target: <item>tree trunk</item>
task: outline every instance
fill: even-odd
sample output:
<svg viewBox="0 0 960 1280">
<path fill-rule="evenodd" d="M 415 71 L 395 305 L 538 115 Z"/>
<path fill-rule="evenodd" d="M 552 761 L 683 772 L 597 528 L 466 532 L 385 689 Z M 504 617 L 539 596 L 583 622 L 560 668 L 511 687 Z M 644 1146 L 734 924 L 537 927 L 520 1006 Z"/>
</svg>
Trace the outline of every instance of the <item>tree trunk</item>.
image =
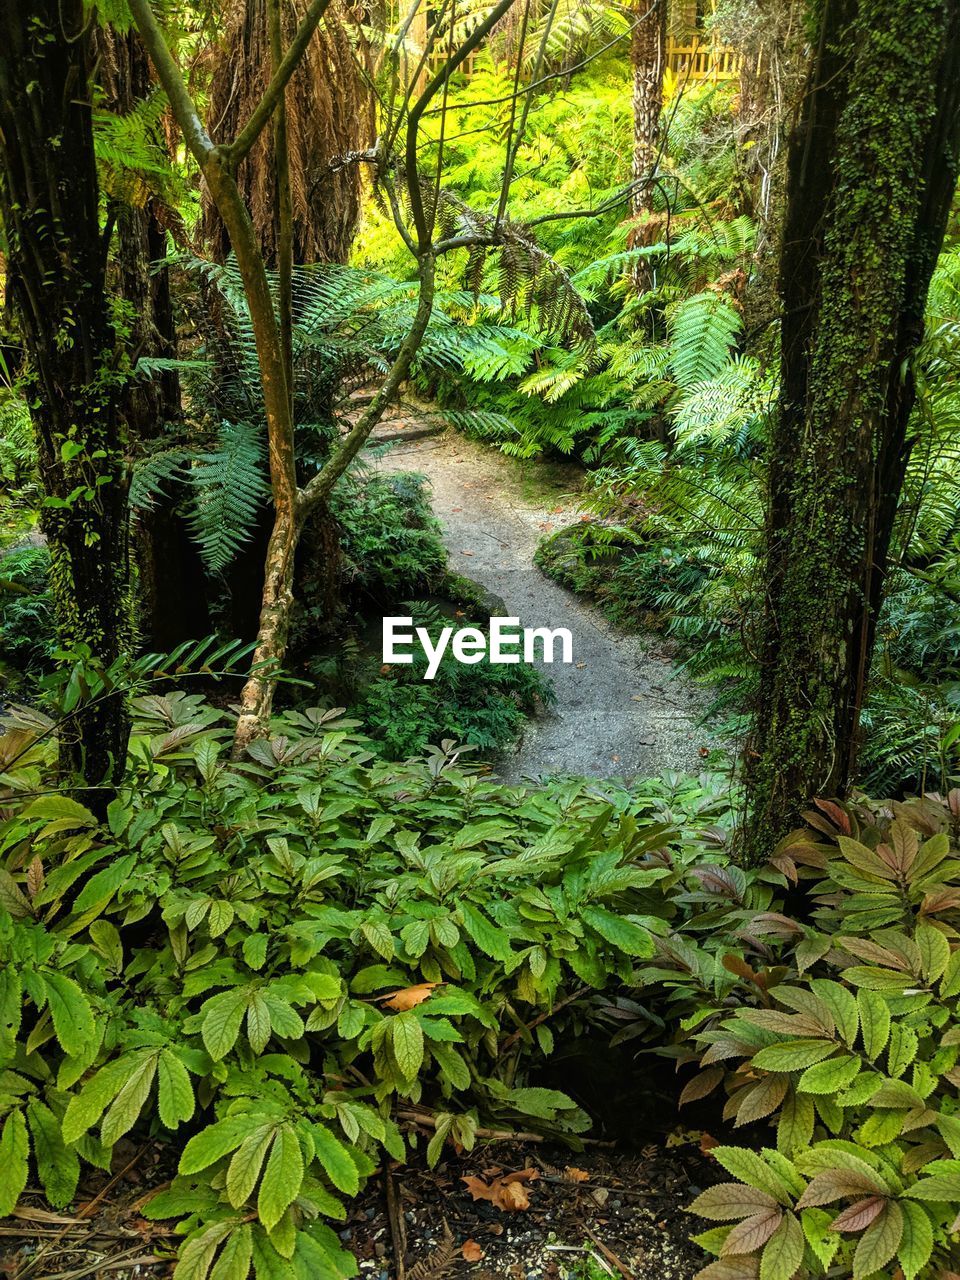
<svg viewBox="0 0 960 1280">
<path fill-rule="evenodd" d="M 634 22 L 631 44 L 631 58 L 633 74 L 633 114 L 634 136 L 632 163 L 632 179 L 637 185 L 631 197 L 630 212 L 633 217 L 638 217 L 652 209 L 653 185 L 643 181 L 651 176 L 657 165 L 660 140 L 660 121 L 663 105 L 663 83 L 666 58 L 667 0 L 638 0 L 631 14 Z"/>
<path fill-rule="evenodd" d="M 894 520 L 911 443 L 908 426 L 915 395 L 908 362 L 922 336 L 925 300 L 956 184 L 960 129 L 960 0 L 824 0 L 819 12 L 819 46 L 789 158 L 788 205 L 781 261 L 782 325 L 782 391 L 772 442 L 759 702 L 746 768 L 748 795 L 747 852 L 762 859 L 795 822 L 802 806 L 813 794 L 844 794 L 856 768 L 859 725 Z"/>
<path fill-rule="evenodd" d="M 129 635 L 127 597 L 127 509 L 124 458 L 117 405 L 124 378 L 116 366 L 114 336 L 105 289 L 105 253 L 101 231 L 88 80 L 91 58 L 89 16 L 81 0 L 33 0 L 27 22 L 21 6 L 5 5 L 0 12 L 0 200 L 9 248 L 9 270 L 29 363 L 30 398 L 45 499 L 40 518 L 52 557 L 52 585 L 62 645 L 88 649 L 95 663 L 108 666 L 123 654 Z M 68 721 L 60 735 L 61 763 L 90 787 L 105 786 L 89 796 L 101 812 L 124 765 L 129 726 L 123 695 L 118 693 L 84 709 Z"/>
<path fill-rule="evenodd" d="M 143 644 L 168 652 L 184 641 L 200 639 L 212 630 L 207 601 L 207 583 L 202 561 L 180 509 L 186 498 L 186 485 L 177 483 L 151 507 L 137 512 L 131 531 L 137 568 L 138 628 Z M 158 267 L 168 250 L 162 203 L 156 195 L 144 195 L 140 182 L 119 182 L 110 205 L 116 221 L 116 288 L 129 307 L 129 345 L 135 357 L 177 357 L 175 320 L 168 267 Z M 95 31 L 103 88 L 109 108 L 124 116 L 146 99 L 152 88 L 149 59 L 135 29 L 122 34 L 103 27 Z M 178 372 L 168 369 L 151 378 L 130 381 L 124 398 L 123 413 L 132 444 L 142 444 L 161 437 L 166 427 L 181 418 L 181 396 Z"/>
</svg>

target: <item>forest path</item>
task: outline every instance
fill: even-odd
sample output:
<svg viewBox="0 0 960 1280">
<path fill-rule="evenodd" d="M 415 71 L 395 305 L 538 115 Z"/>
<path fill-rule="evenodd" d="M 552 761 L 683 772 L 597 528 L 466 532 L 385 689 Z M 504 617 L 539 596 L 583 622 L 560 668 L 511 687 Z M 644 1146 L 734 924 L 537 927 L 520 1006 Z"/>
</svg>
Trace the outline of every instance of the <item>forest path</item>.
<svg viewBox="0 0 960 1280">
<path fill-rule="evenodd" d="M 613 626 L 594 606 L 551 581 L 534 566 L 533 555 L 542 536 L 577 520 L 582 471 L 572 463 L 521 462 L 450 432 L 398 443 L 368 456 L 369 466 L 385 472 L 409 471 L 425 475 L 430 482 L 432 507 L 442 526 L 451 569 L 474 579 L 505 602 L 507 616 L 519 616 L 521 627 L 566 627 L 572 632 L 574 664 L 544 667 L 555 683 L 556 703 L 531 721 L 515 751 L 500 760 L 497 771 L 508 780 L 561 773 L 605 777 L 651 776 L 667 768 L 696 773 L 701 763 L 697 752 L 707 736 L 694 724 L 704 702 L 703 694 L 676 670 L 653 638 L 628 634 Z"/>
</svg>

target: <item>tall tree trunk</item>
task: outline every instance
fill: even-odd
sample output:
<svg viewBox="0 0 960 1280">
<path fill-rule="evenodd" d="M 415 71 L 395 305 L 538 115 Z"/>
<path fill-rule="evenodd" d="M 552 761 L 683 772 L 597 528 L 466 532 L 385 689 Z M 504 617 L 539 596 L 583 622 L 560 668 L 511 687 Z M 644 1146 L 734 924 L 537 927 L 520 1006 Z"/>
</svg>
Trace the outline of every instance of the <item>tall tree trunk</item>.
<svg viewBox="0 0 960 1280">
<path fill-rule="evenodd" d="M 781 263 L 783 309 L 781 400 L 772 442 L 760 691 L 755 727 L 746 762 L 748 797 L 747 850 L 760 858 L 791 828 L 804 801 L 816 793 L 843 794 L 856 769 L 859 722 L 883 591 L 888 549 L 911 443 L 908 427 L 915 392 L 908 362 L 922 336 L 925 300 L 955 189 L 960 138 L 960 0 L 819 0 L 815 62 L 789 157 L 788 204 Z"/>
<path fill-rule="evenodd" d="M 201 638 L 212 630 L 207 601 L 207 583 L 201 558 L 180 509 L 186 501 L 186 485 L 177 482 L 149 508 L 138 511 L 132 526 L 133 552 L 138 570 L 138 625 L 142 643 L 166 652 L 187 640 Z M 111 206 L 116 225 L 115 284 L 128 307 L 130 329 L 129 343 L 135 357 L 177 357 L 175 320 L 168 267 L 159 265 L 168 253 L 163 204 L 155 194 L 143 198 L 142 183 L 120 181 L 113 192 Z M 104 27 L 95 31 L 102 83 L 108 107 L 125 116 L 147 98 L 152 88 L 149 59 L 136 30 L 120 33 Z M 181 392 L 177 371 L 166 370 L 151 378 L 133 379 L 126 389 L 123 411 L 132 445 L 144 444 L 161 436 L 165 427 L 181 418 Z M 166 147 L 165 139 L 157 138 L 157 145 Z"/>
<path fill-rule="evenodd" d="M 88 79 L 91 59 L 88 14 L 82 0 L 33 0 L 28 22 L 21 6 L 5 5 L 0 12 L 0 200 L 9 248 L 9 272 L 28 357 L 31 409 L 37 437 L 40 473 L 46 498 L 40 516 L 52 556 L 52 584 L 62 644 L 88 647 L 94 660 L 107 666 L 122 655 L 128 639 L 127 507 L 123 445 L 116 403 L 125 377 L 116 367 L 114 334 L 105 289 L 105 250 L 101 234 Z M 90 794 L 100 810 L 124 764 L 129 727 L 123 696 L 118 693 L 80 711 L 60 734 L 61 763 L 92 787 L 106 786 Z"/>
<path fill-rule="evenodd" d="M 660 140 L 660 122 L 663 106 L 663 83 L 666 60 L 667 0 L 638 0 L 632 12 L 633 28 L 631 43 L 631 59 L 633 75 L 633 131 L 632 179 L 637 185 L 631 197 L 630 211 L 634 218 L 652 209 L 653 185 L 645 181 L 652 173 L 657 163 Z"/>
</svg>

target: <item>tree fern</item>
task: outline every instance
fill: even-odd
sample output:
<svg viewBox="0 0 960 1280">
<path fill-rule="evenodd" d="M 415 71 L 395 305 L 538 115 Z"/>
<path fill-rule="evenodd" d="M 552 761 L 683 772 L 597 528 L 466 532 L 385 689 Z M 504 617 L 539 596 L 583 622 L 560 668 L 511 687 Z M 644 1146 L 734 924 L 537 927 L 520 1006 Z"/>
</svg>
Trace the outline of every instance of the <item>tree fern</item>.
<svg viewBox="0 0 960 1280">
<path fill-rule="evenodd" d="M 738 312 L 722 294 L 708 289 L 684 300 L 671 309 L 668 319 L 671 353 L 670 360 L 673 377 L 681 390 L 688 390 L 718 376 L 727 364 L 742 328 L 742 321 Z"/>
<path fill-rule="evenodd" d="M 264 436 L 258 426 L 246 422 L 222 424 L 218 448 L 197 455 L 188 474 L 194 491 L 194 502 L 190 520 L 191 529 L 209 570 L 216 573 L 224 570 L 242 545 L 249 541 L 256 522 L 257 512 L 270 493 L 264 471 Z"/>
</svg>

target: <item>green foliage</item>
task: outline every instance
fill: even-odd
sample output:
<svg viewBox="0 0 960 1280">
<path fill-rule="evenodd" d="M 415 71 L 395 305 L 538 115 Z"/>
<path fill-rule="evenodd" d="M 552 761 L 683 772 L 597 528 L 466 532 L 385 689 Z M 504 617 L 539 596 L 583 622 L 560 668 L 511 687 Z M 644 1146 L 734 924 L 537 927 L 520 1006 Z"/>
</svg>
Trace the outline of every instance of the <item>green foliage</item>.
<svg viewBox="0 0 960 1280">
<path fill-rule="evenodd" d="M 76 800 L 44 792 L 51 747 L 16 730 L 1 741 L 9 790 L 0 835 L 0 1055 L 2 1059 L 0 1207 L 8 1213 L 32 1175 L 58 1208 L 71 1203 L 83 1163 L 107 1168 L 115 1142 L 131 1132 L 167 1135 L 181 1149 L 178 1177 L 146 1205 L 147 1216 L 182 1220 L 179 1278 L 256 1274 L 353 1275 L 356 1270 L 329 1227 L 386 1154 L 401 1160 L 416 1135 L 399 1127 L 396 1108 L 425 1107 L 437 1116 L 431 1163 L 448 1137 L 470 1148 L 480 1121 L 531 1128 L 576 1142 L 588 1120 L 564 1094 L 527 1085 L 527 1073 L 553 1040 L 528 1028 L 548 1016 L 557 1035 L 587 1016 L 578 992 L 630 979 L 667 926 L 667 890 L 680 876 L 665 855 L 670 829 L 645 814 L 653 802 L 573 781 L 545 790 L 509 789 L 463 765 L 452 745 L 403 764 L 382 764 L 338 713 L 291 713 L 238 764 L 228 763 L 224 718 L 192 695 L 154 694 L 138 699 L 128 776 L 102 827 Z"/>
<path fill-rule="evenodd" d="M 55 629 L 52 598 L 48 589 L 50 558 L 45 547 L 27 546 L 8 552 L 0 561 L 0 661 L 5 682 L 12 688 L 29 684 L 50 668 L 55 641 Z"/>
<path fill-rule="evenodd" d="M 776 1126 L 775 1149 L 716 1148 L 714 1155 L 738 1181 L 711 1188 L 695 1201 L 690 1211 L 723 1224 L 698 1239 L 722 1260 L 700 1272 L 701 1280 L 727 1274 L 731 1267 L 787 1280 L 830 1274 L 833 1266 L 854 1277 L 925 1276 L 949 1262 L 960 1227 L 960 1111 L 955 1097 L 960 1074 L 960 954 L 955 945 L 960 914 L 960 861 L 955 857 L 960 791 L 945 803 L 931 799 L 897 806 L 895 816 L 827 804 L 808 816 L 813 828 L 790 837 L 775 853 L 774 864 L 796 880 L 799 867 L 814 907 L 811 924 L 802 926 L 779 914 L 754 918 L 783 942 L 776 964 L 758 973 L 732 956 L 726 966 L 749 981 L 692 1038 L 702 1047 L 701 1072 L 684 1091 L 689 1099 L 705 1096 L 722 1083 L 728 1096 L 724 1114 L 737 1125 Z"/>
<path fill-rule="evenodd" d="M 421 649 L 415 649 L 413 663 L 381 668 L 365 689 L 355 711 L 368 734 L 381 746 L 389 758 L 400 759 L 423 751 L 428 743 L 450 738 L 486 753 L 502 750 L 516 742 L 529 715 L 541 704 L 550 705 L 554 697 L 551 681 L 539 669 L 523 664 L 492 664 L 487 660 L 469 667 L 457 661 L 447 648 L 432 681 L 424 680 L 427 661 Z M 410 605 L 415 626 L 425 626 L 435 642 L 442 625 L 465 625 L 466 619 L 447 620 L 429 605 Z"/>
</svg>

